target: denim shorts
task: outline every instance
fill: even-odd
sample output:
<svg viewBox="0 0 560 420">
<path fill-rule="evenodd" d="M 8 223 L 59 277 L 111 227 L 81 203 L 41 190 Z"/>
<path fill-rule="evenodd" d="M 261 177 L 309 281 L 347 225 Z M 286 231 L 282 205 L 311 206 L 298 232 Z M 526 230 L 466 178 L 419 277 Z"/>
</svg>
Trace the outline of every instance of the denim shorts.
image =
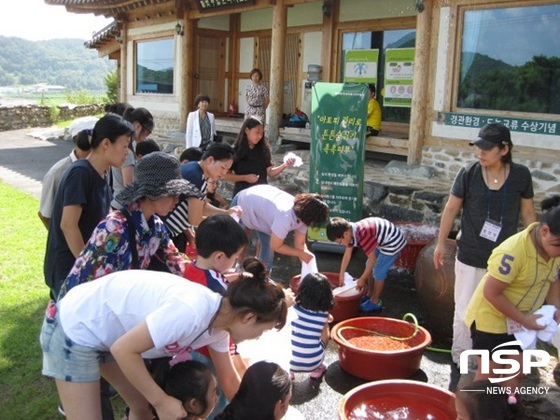
<svg viewBox="0 0 560 420">
<path fill-rule="evenodd" d="M 100 351 L 91 347 L 83 346 L 75 343 L 66 336 L 60 323 L 58 310 L 54 316 L 46 313 L 40 335 L 40 342 L 43 353 L 43 367 L 42 371 L 43 375 L 68 382 L 93 382 L 100 379 L 100 363 L 110 363 L 115 361 L 109 351 Z"/>
<path fill-rule="evenodd" d="M 382 253 L 376 248 L 374 251 L 377 260 L 374 267 L 372 271 L 373 278 L 377 281 L 382 281 L 386 279 L 389 270 L 393 265 L 396 260 L 400 254 L 399 252 L 393 255 L 387 255 Z"/>
</svg>

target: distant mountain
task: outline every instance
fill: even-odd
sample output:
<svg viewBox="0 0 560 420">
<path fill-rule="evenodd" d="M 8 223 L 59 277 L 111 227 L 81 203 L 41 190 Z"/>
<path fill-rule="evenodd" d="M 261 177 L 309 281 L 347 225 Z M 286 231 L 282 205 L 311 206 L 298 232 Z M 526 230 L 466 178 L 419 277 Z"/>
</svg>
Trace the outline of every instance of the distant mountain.
<svg viewBox="0 0 560 420">
<path fill-rule="evenodd" d="M 99 58 L 96 50 L 87 49 L 84 45 L 84 41 L 77 39 L 56 39 L 44 41 L 29 41 L 21 38 L 0 36 L 0 86 L 28 85 L 42 83 L 53 85 L 61 85 L 70 90 L 106 91 L 104 80 L 105 76 L 116 68 L 116 63 L 106 58 Z"/>
</svg>

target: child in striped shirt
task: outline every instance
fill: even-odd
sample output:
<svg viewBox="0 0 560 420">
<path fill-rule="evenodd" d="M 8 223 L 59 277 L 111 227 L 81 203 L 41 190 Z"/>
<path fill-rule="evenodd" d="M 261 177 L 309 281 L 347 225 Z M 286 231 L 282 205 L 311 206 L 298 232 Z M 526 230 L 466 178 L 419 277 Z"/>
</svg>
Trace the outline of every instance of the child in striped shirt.
<svg viewBox="0 0 560 420">
<path fill-rule="evenodd" d="M 294 372 L 309 372 L 311 379 L 321 379 L 326 370 L 326 366 L 323 362 L 325 355 L 325 350 L 330 338 L 330 332 L 328 322 L 332 322 L 333 318 L 328 312 L 335 305 L 330 283 L 326 277 L 319 273 L 310 273 L 305 276 L 299 285 L 294 307 L 293 307 L 298 317 L 291 322 L 291 334 L 292 356 L 290 362 L 290 371 L 293 380 Z"/>
<path fill-rule="evenodd" d="M 384 307 L 380 297 L 388 271 L 393 265 L 406 243 L 406 239 L 400 230 L 391 221 L 378 217 L 371 217 L 363 219 L 355 223 L 350 222 L 340 217 L 332 217 L 327 224 L 326 231 L 329 240 L 346 246 L 340 268 L 339 284 L 344 285 L 344 276 L 352 255 L 353 247 L 358 247 L 365 253 L 368 259 L 363 273 L 357 280 L 357 288 L 361 290 L 369 281 L 368 292 L 359 308 L 364 312 L 380 311 Z"/>
</svg>

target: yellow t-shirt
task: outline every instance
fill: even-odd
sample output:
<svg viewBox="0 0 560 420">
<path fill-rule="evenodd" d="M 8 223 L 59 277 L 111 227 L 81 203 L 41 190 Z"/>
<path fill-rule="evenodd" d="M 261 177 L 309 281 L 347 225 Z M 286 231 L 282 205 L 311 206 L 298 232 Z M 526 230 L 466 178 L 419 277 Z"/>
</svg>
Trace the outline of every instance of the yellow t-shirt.
<svg viewBox="0 0 560 420">
<path fill-rule="evenodd" d="M 531 233 L 540 223 L 533 223 L 524 230 L 512 236 L 496 247 L 489 258 L 487 272 L 476 289 L 468 305 L 465 319 L 465 323 L 470 327 L 475 320 L 477 330 L 496 334 L 507 333 L 506 317 L 485 299 L 483 295 L 483 289 L 488 275 L 509 285 L 503 291 L 503 295 L 521 311 L 527 313 L 532 313 L 540 308 L 543 304 L 551 283 L 558 280 L 558 272 L 560 265 L 560 258 L 549 258 L 548 263 L 539 255 L 531 239 Z"/>
<path fill-rule="evenodd" d="M 381 108 L 377 100 L 371 97 L 368 102 L 368 111 L 367 126 L 375 129 L 379 131 L 381 128 L 381 123 L 382 117 L 381 112 Z"/>
</svg>

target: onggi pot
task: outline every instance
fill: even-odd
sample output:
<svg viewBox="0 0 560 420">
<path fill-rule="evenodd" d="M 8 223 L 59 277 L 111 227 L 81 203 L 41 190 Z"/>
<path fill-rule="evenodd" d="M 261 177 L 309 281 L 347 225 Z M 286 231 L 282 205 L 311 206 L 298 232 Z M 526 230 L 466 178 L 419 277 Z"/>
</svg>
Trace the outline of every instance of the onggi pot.
<svg viewBox="0 0 560 420">
<path fill-rule="evenodd" d="M 358 316 L 359 312 L 360 300 L 366 293 L 365 288 L 360 291 L 353 289 L 334 296 L 335 303 L 333 309 L 329 312 L 333 317 L 333 323 L 336 323 L 346 319 Z M 338 286 L 339 274 L 331 272 L 321 272 L 321 274 L 325 275 L 331 284 L 333 289 Z M 296 275 L 290 281 L 290 288 L 296 295 L 299 285 L 301 275 Z"/>
<path fill-rule="evenodd" d="M 406 321 L 391 318 L 377 317 L 359 317 L 345 320 L 334 326 L 330 334 L 339 347 L 339 362 L 343 370 L 357 377 L 369 380 L 408 378 L 416 373 L 419 369 L 422 356 L 426 348 L 432 341 L 430 333 L 422 327 Z M 384 335 L 404 338 L 409 337 L 405 342 L 410 348 L 399 350 L 375 350 L 357 347 L 348 341 L 355 337 L 370 335 L 362 330 L 370 330 Z"/>
<path fill-rule="evenodd" d="M 436 270 L 433 261 L 433 254 L 437 244 L 437 238 L 422 249 L 418 258 L 414 274 L 417 293 L 419 298 L 419 302 L 426 320 L 431 332 L 436 336 L 442 338 L 452 338 L 452 330 L 454 310 L 454 290 L 455 276 L 454 271 L 456 250 L 457 248 L 455 239 L 447 238 L 445 244 L 443 262 L 443 266 Z"/>
<path fill-rule="evenodd" d="M 419 222 L 401 222 L 397 221 L 393 223 L 401 230 L 407 241 L 406 245 L 402 250 L 394 264 L 394 267 L 403 269 L 409 272 L 413 272 L 418 258 L 421 251 L 428 243 L 432 241 L 437 234 L 437 228 L 425 225 Z"/>
<path fill-rule="evenodd" d="M 391 419 L 397 418 L 416 419 L 456 420 L 457 416 L 455 406 L 455 398 L 454 394 L 446 390 L 427 383 L 405 380 L 383 380 L 364 384 L 352 389 L 341 398 L 339 405 L 338 413 L 341 420 L 357 420 L 382 418 Z"/>
</svg>

